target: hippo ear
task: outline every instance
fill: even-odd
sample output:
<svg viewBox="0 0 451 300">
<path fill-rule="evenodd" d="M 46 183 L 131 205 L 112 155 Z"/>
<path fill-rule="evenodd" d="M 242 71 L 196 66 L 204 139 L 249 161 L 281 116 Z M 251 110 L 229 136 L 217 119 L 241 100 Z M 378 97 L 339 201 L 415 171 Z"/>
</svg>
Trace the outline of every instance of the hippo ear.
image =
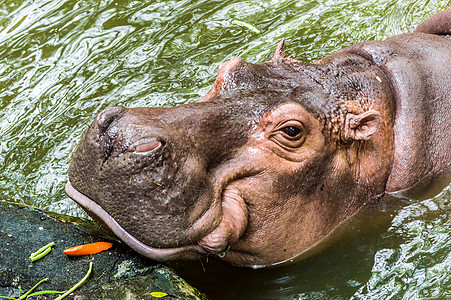
<svg viewBox="0 0 451 300">
<path fill-rule="evenodd" d="M 284 49 L 285 39 L 282 39 L 279 43 L 273 56 L 271 60 L 276 60 L 286 58 L 286 55 Z"/>
<path fill-rule="evenodd" d="M 371 138 L 379 129 L 381 124 L 381 120 L 380 115 L 377 111 L 369 110 L 369 111 L 356 115 L 357 114 L 347 113 L 344 131 L 344 137 L 346 141 L 353 140 L 367 140 Z"/>
</svg>

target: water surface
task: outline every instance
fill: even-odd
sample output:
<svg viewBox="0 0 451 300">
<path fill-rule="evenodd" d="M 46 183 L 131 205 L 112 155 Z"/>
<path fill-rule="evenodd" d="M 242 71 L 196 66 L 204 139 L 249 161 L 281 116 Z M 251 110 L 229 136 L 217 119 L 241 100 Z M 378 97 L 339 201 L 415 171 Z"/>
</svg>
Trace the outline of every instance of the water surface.
<svg viewBox="0 0 451 300">
<path fill-rule="evenodd" d="M 8 0 L 0 2 L 0 199 L 33 206 L 44 210 L 82 217 L 87 217 L 64 193 L 69 161 L 80 137 L 95 115 L 108 106 L 118 104 L 129 106 L 173 106 L 198 100 L 207 93 L 216 76 L 218 63 L 238 56 L 253 63 L 269 60 L 279 40 L 285 38 L 287 56 L 309 62 L 349 45 L 366 40 L 382 39 L 411 30 L 426 17 L 451 5 L 450 1 L 363 0 L 355 1 L 326 0 L 322 1 L 207 1 L 41 0 L 31 1 Z M 272 270 L 240 270 L 233 280 L 218 281 L 214 271 L 224 275 L 237 270 L 222 266 L 210 267 L 198 263 L 191 269 L 198 270 L 189 280 L 216 297 L 316 299 L 320 297 L 342 299 L 350 298 L 375 299 L 381 298 L 406 299 L 428 298 L 433 299 L 449 299 L 451 282 L 450 193 L 448 188 L 439 197 L 413 203 L 393 212 L 393 221 L 369 229 L 367 233 L 351 237 L 323 254 L 294 266 Z M 259 34 L 232 21 L 239 20 L 253 25 L 260 30 Z"/>
</svg>

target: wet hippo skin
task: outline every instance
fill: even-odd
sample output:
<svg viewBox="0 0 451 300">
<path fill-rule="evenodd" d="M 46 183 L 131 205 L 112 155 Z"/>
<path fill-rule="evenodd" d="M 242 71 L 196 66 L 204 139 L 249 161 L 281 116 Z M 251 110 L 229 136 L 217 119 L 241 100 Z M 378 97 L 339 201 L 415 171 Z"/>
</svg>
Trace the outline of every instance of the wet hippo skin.
<svg viewBox="0 0 451 300">
<path fill-rule="evenodd" d="M 311 64 L 286 57 L 281 42 L 271 60 L 254 65 L 237 58 L 219 65 L 219 74 L 209 94 L 197 102 L 172 108 L 125 108 L 121 106 L 110 107 L 98 115 L 84 135 L 72 159 L 66 192 L 96 220 L 112 230 L 119 238 L 143 255 L 158 260 L 193 259 L 210 254 L 234 265 L 272 265 L 306 257 L 312 254 L 364 205 L 387 195 L 402 197 L 424 189 L 438 181 L 449 183 L 451 158 L 451 9 L 431 17 L 413 31 L 381 41 L 364 42 L 341 50 Z"/>
</svg>

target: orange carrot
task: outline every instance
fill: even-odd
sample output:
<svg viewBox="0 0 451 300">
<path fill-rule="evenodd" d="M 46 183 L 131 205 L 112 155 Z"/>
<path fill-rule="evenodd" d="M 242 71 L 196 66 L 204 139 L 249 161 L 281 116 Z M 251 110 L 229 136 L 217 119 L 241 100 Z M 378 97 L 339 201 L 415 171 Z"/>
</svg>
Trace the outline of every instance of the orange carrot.
<svg viewBox="0 0 451 300">
<path fill-rule="evenodd" d="M 94 242 L 96 243 L 92 243 L 78 246 L 65 249 L 63 252 L 67 255 L 72 256 L 79 256 L 86 255 L 95 254 L 100 252 L 111 248 L 113 244 L 109 242 Z"/>
</svg>

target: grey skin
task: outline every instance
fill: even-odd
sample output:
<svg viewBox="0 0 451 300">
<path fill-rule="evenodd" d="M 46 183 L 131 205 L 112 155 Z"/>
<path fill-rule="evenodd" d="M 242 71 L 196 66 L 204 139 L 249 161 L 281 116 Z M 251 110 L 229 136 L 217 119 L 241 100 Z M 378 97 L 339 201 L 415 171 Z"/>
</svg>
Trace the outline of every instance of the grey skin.
<svg viewBox="0 0 451 300">
<path fill-rule="evenodd" d="M 424 190 L 436 182 L 448 183 L 450 178 L 451 148 L 451 9 L 428 19 L 413 32 L 378 41 L 365 42 L 344 49 L 311 64 L 285 57 L 281 41 L 272 60 L 258 64 L 251 64 L 237 58 L 219 65 L 219 74 L 210 93 L 201 101 L 172 108 L 137 108 L 111 107 L 99 114 L 84 135 L 72 159 L 66 192 L 95 219 L 109 228 L 121 239 L 141 254 L 156 260 L 194 259 L 207 255 L 216 256 L 229 263 L 242 266 L 267 266 L 304 258 L 314 253 L 366 204 L 374 202 L 387 195 L 404 196 Z"/>
</svg>

